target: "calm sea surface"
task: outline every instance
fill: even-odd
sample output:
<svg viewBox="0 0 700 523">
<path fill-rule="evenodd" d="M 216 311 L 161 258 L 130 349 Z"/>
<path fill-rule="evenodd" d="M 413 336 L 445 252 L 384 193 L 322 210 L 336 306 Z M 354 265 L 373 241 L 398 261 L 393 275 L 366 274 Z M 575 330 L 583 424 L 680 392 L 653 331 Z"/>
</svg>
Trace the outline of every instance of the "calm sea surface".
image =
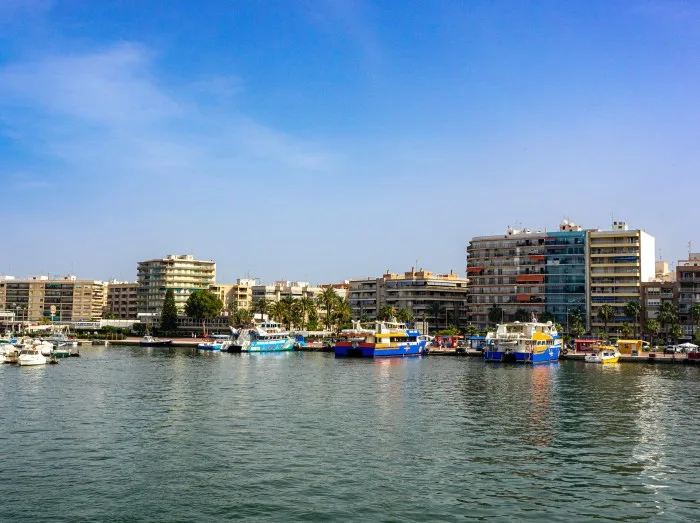
<svg viewBox="0 0 700 523">
<path fill-rule="evenodd" d="M 576 362 L 534 367 L 488 365 L 478 359 L 430 356 L 421 359 L 339 360 L 328 354 L 229 355 L 185 349 L 82 348 L 83 357 L 40 368 L 0 367 L 0 522 L 85 521 L 222 521 L 236 519 L 272 521 L 461 521 L 471 520 L 532 521 L 700 521 L 700 368 L 693 366 L 625 364 L 605 368 Z"/>
</svg>

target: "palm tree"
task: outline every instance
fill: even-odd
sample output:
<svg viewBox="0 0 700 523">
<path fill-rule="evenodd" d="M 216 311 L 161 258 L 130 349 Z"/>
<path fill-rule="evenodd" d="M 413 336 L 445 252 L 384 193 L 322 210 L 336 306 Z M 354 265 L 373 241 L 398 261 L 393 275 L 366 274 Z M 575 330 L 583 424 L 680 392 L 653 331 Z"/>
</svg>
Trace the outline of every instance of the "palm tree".
<svg viewBox="0 0 700 523">
<path fill-rule="evenodd" d="M 261 318 L 269 313 L 271 302 L 266 297 L 262 296 L 252 303 L 251 309 L 253 313 L 259 313 L 261 316 Z"/>
<path fill-rule="evenodd" d="M 235 312 L 233 321 L 233 325 L 238 328 L 245 327 L 249 326 L 252 322 L 252 315 L 250 310 L 244 309 L 240 309 Z"/>
<path fill-rule="evenodd" d="M 597 313 L 598 319 L 604 323 L 605 336 L 608 337 L 608 331 L 607 327 L 609 322 L 613 320 L 615 316 L 615 309 L 609 304 L 603 304 L 600 308 Z"/>
<path fill-rule="evenodd" d="M 621 335 L 625 338 L 627 339 L 634 335 L 635 331 L 635 330 L 632 325 L 628 322 L 624 322 L 621 327 Z"/>
<path fill-rule="evenodd" d="M 400 308 L 396 313 L 396 317 L 399 322 L 404 323 L 408 323 L 412 321 L 414 317 L 414 316 L 413 312 L 405 308 Z"/>
<path fill-rule="evenodd" d="M 377 319 L 381 321 L 388 321 L 392 320 L 395 314 L 395 311 L 393 307 L 389 305 L 385 305 L 378 310 Z"/>
<path fill-rule="evenodd" d="M 279 301 L 283 304 L 284 310 L 283 319 L 282 323 L 286 323 L 287 329 L 291 329 L 291 317 L 293 308 L 296 300 L 290 295 L 287 295 Z"/>
<path fill-rule="evenodd" d="M 644 331 L 651 335 L 652 341 L 653 343 L 655 338 L 657 338 L 660 331 L 660 326 L 657 320 L 653 319 L 646 320 L 644 327 Z"/>
<path fill-rule="evenodd" d="M 325 321 L 326 326 L 329 330 L 333 320 L 332 313 L 334 306 L 339 299 L 338 295 L 333 287 L 327 287 L 318 295 L 317 300 L 318 305 L 325 309 L 326 314 Z"/>
<path fill-rule="evenodd" d="M 433 301 L 428 306 L 428 313 L 435 321 L 435 329 L 437 330 L 439 327 L 439 319 L 445 316 L 446 310 L 445 306 L 441 302 Z M 445 317 L 445 325 L 447 325 L 447 320 Z"/>
<path fill-rule="evenodd" d="M 661 327 L 661 331 L 668 334 L 666 327 L 667 326 L 678 322 L 677 311 L 675 307 L 672 302 L 668 301 L 663 301 L 660 306 L 657 319 Z"/>
<path fill-rule="evenodd" d="M 353 310 L 347 298 L 339 298 L 336 303 L 334 307 L 333 314 L 339 328 L 348 323 L 349 323 L 352 317 Z"/>
<path fill-rule="evenodd" d="M 304 312 L 300 304 L 300 299 L 296 299 L 288 311 L 288 320 L 295 328 L 299 328 L 301 326 L 303 331 L 304 317 Z"/>
<path fill-rule="evenodd" d="M 634 335 L 636 336 L 638 326 L 639 322 L 639 316 L 641 311 L 641 307 L 639 301 L 630 301 L 625 305 L 624 310 L 626 315 L 634 319 L 633 327 L 634 325 Z"/>
<path fill-rule="evenodd" d="M 675 342 L 678 343 L 679 338 L 683 336 L 683 331 L 679 323 L 675 322 L 671 325 L 671 326 L 668 333 Z"/>
<path fill-rule="evenodd" d="M 689 312 L 692 323 L 694 327 L 697 327 L 700 323 L 700 303 L 696 301 L 690 308 Z"/>
<path fill-rule="evenodd" d="M 527 310 L 520 308 L 515 311 L 514 317 L 515 321 L 525 322 L 529 321 L 530 317 L 530 315 Z"/>
<path fill-rule="evenodd" d="M 286 323 L 287 315 L 287 306 L 281 301 L 277 301 L 272 303 L 269 309 L 269 312 L 272 318 L 279 323 Z"/>
<path fill-rule="evenodd" d="M 303 296 L 297 300 L 297 305 L 301 314 L 301 326 L 303 331 L 306 328 L 307 320 L 312 310 L 315 310 L 316 306 L 315 302 L 311 298 L 307 296 Z"/>
<path fill-rule="evenodd" d="M 503 316 L 504 312 L 502 308 L 497 304 L 493 304 L 488 311 L 488 318 L 490 323 L 494 325 L 498 323 L 503 321 Z"/>
</svg>

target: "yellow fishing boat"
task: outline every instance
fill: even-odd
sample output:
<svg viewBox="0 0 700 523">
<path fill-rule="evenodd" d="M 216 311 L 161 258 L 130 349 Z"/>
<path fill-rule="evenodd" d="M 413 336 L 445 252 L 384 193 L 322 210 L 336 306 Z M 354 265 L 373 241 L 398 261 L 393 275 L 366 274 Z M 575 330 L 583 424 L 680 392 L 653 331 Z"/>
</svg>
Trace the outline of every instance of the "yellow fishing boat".
<svg viewBox="0 0 700 523">
<path fill-rule="evenodd" d="M 598 353 L 587 354 L 584 358 L 585 362 L 592 363 L 610 364 L 619 362 L 620 354 L 616 347 L 609 345 L 595 347 L 598 349 Z"/>
</svg>

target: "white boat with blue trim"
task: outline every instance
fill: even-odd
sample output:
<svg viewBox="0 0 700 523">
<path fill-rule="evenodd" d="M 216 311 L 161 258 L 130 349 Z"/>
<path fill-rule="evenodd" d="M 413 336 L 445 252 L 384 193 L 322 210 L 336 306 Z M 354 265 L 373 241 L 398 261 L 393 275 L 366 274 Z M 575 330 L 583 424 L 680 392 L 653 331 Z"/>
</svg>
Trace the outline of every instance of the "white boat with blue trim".
<svg viewBox="0 0 700 523">
<path fill-rule="evenodd" d="M 501 362 L 533 363 L 544 363 L 558 360 L 562 345 L 560 336 L 554 324 L 550 321 L 543 323 L 535 321 L 527 322 L 516 322 L 498 324 L 495 332 L 489 332 L 486 338 L 487 344 L 484 353 L 484 361 Z"/>
</svg>

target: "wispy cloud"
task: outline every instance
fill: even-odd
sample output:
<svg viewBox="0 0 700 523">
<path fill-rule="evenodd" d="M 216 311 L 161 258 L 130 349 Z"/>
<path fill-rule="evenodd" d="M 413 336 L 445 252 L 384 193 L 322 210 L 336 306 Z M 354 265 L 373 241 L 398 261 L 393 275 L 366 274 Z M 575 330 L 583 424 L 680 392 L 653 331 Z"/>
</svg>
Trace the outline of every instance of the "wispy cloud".
<svg viewBox="0 0 700 523">
<path fill-rule="evenodd" d="M 11 64 L 0 70 L 0 122 L 4 122 L 3 134 L 19 141 L 38 154 L 48 154 L 90 172 L 122 170 L 126 179 L 134 173 L 155 175 L 190 176 L 193 168 L 206 175 L 244 171 L 258 163 L 273 164 L 279 169 L 295 171 L 323 171 L 338 157 L 323 145 L 266 125 L 245 115 L 230 103 L 243 84 L 233 77 L 207 78 L 182 86 L 167 87 L 161 83 L 153 72 L 154 55 L 145 47 L 131 43 L 121 43 L 97 52 L 47 57 L 32 62 Z"/>
</svg>

